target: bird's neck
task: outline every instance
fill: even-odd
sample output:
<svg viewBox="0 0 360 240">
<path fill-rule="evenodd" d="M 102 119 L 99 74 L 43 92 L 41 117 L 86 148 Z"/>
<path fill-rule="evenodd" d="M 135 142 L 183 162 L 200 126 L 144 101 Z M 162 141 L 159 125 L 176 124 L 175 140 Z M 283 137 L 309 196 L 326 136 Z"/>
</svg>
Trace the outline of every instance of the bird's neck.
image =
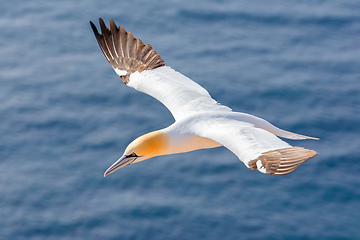
<svg viewBox="0 0 360 240">
<path fill-rule="evenodd" d="M 163 155 L 173 154 L 180 153 L 188 152 L 196 150 L 201 149 L 213 148 L 222 146 L 222 145 L 210 139 L 205 138 L 194 135 L 178 135 L 174 136 L 170 135 L 169 139 L 169 143 L 166 150 Z"/>
</svg>

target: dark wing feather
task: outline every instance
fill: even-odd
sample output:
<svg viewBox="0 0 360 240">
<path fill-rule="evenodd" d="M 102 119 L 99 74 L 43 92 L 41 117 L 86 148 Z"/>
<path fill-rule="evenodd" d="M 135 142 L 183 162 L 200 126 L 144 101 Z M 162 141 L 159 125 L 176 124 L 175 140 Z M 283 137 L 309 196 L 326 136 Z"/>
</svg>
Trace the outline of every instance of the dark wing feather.
<svg viewBox="0 0 360 240">
<path fill-rule="evenodd" d="M 151 70 L 165 65 L 163 60 L 152 47 L 148 44 L 145 45 L 140 39 L 136 39 L 130 32 L 126 32 L 122 26 L 117 27 L 113 20 L 110 20 L 110 29 L 107 28 L 103 20 L 99 17 L 99 22 L 101 31 L 101 35 L 98 31 L 95 25 L 90 20 L 90 24 L 100 47 L 104 55 L 113 68 L 127 72 L 127 74 L 120 76 L 121 79 L 126 85 L 129 81 L 129 75 L 137 71 L 141 72 L 145 70 Z"/>
</svg>

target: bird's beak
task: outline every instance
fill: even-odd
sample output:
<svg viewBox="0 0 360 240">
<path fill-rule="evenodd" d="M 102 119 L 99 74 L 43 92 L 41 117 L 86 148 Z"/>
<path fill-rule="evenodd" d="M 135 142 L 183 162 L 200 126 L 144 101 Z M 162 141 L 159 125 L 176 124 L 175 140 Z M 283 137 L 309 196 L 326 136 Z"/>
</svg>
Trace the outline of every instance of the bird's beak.
<svg viewBox="0 0 360 240">
<path fill-rule="evenodd" d="M 137 157 L 123 155 L 122 157 L 121 157 L 105 171 L 104 176 L 104 177 L 114 172 L 123 167 L 132 163 L 136 160 Z"/>
</svg>

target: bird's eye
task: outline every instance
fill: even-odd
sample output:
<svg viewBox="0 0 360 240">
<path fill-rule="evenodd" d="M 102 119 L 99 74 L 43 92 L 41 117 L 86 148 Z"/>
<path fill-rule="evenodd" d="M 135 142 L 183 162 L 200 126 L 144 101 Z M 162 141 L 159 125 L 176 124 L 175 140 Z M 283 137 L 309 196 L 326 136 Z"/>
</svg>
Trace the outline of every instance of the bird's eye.
<svg viewBox="0 0 360 240">
<path fill-rule="evenodd" d="M 128 156 L 134 157 L 137 157 L 137 155 L 134 151 L 133 153 Z"/>
</svg>

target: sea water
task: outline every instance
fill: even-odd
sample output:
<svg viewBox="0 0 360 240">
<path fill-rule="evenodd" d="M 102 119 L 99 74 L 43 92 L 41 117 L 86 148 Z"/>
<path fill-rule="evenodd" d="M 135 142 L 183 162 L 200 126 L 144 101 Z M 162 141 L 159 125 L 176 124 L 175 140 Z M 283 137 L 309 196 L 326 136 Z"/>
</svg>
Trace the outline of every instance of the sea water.
<svg viewBox="0 0 360 240">
<path fill-rule="evenodd" d="M 0 14 L 0 239 L 208 239 L 357 239 L 360 233 L 360 44 L 360 3 L 354 0 L 336 1 L 216 1 L 144 1 L 19 1 L 1 1 Z M 293 145 L 317 150 L 320 154 L 302 165 L 292 174 L 282 177 L 265 175 L 257 171 L 251 171 L 224 147 L 156 158 L 128 166 L 104 178 L 103 173 L 122 153 L 129 142 L 145 133 L 166 127 L 174 121 L 167 109 L 155 99 L 125 86 L 109 65 L 100 50 L 89 25 L 90 19 L 98 26 L 98 17 L 102 17 L 108 25 L 110 18 L 158 51 L 167 65 L 189 77 L 207 89 L 214 99 L 236 111 L 244 112 L 264 118 L 282 129 L 320 138 L 320 141 L 287 141 Z"/>
</svg>

